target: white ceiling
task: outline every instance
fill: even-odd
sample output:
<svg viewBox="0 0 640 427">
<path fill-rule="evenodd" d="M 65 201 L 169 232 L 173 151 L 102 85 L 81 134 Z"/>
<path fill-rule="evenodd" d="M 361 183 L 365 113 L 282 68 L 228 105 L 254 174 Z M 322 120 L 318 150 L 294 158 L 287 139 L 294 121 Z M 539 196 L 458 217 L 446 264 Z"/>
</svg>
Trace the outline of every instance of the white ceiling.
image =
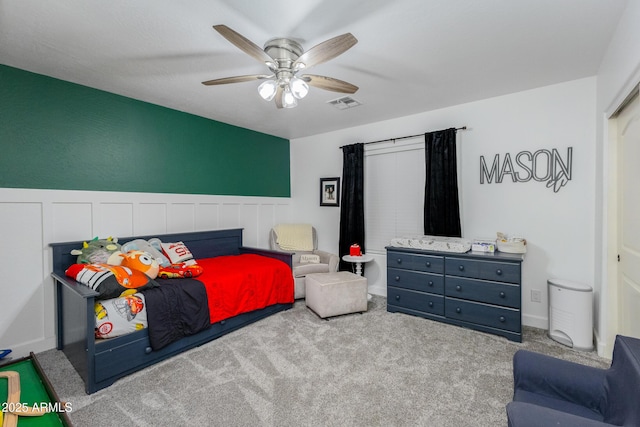
<svg viewBox="0 0 640 427">
<path fill-rule="evenodd" d="M 0 63 L 138 99 L 269 134 L 291 139 L 398 117 L 595 75 L 604 53 L 626 4 L 627 0 L 197 0 L 0 0 Z M 329 38 L 351 31 L 360 42 L 333 60 L 309 69 L 310 73 L 338 78 L 361 87 L 352 97 L 364 105 L 340 111 L 326 102 L 344 95 L 315 88 L 293 109 L 276 109 L 274 102 L 263 101 L 257 94 L 258 81 L 207 87 L 201 81 L 237 75 L 269 73 L 267 68 L 232 45 L 211 27 L 223 23 L 262 47 L 267 40 L 280 35 L 298 40 L 305 50 Z"/>
</svg>

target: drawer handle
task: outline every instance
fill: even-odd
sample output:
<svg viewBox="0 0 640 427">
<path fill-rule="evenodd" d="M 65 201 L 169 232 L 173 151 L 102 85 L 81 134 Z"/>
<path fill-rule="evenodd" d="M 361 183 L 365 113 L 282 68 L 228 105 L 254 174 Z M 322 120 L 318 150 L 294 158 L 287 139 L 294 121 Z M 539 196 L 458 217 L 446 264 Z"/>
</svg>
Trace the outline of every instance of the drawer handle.
<svg viewBox="0 0 640 427">
<path fill-rule="evenodd" d="M 460 307 L 457 307 L 456 309 L 456 313 L 461 313 L 461 311 L 462 311 Z"/>
<path fill-rule="evenodd" d="M 433 287 L 434 286 L 434 282 L 433 281 L 429 281 L 428 284 L 429 287 Z"/>
<path fill-rule="evenodd" d="M 502 290 L 499 294 L 500 298 L 505 298 L 506 296 L 505 292 L 502 292 Z"/>
<path fill-rule="evenodd" d="M 456 291 L 461 291 L 461 286 L 459 285 L 456 286 Z"/>
<path fill-rule="evenodd" d="M 428 306 L 432 308 L 434 304 L 432 303 L 434 302 L 430 301 L 428 302 Z"/>
<path fill-rule="evenodd" d="M 460 271 L 464 271 L 464 265 L 459 265 L 459 269 Z"/>
<path fill-rule="evenodd" d="M 426 267 L 431 267 L 431 264 L 428 260 L 426 263 Z"/>
<path fill-rule="evenodd" d="M 395 276 L 395 281 L 398 282 L 400 281 L 400 277 L 399 276 Z"/>
<path fill-rule="evenodd" d="M 497 269 L 496 272 L 497 275 L 502 275 L 502 271 L 501 269 Z"/>
<path fill-rule="evenodd" d="M 507 319 L 503 316 L 500 316 L 499 319 L 500 322 L 504 323 L 506 320 Z"/>
<path fill-rule="evenodd" d="M 145 353 L 148 354 L 150 354 L 152 352 L 152 348 L 150 347 L 146 347 L 145 349 Z"/>
<path fill-rule="evenodd" d="M 400 299 L 400 295 L 396 295 L 395 298 L 398 302 Z"/>
<path fill-rule="evenodd" d="M 401 264 L 402 263 L 402 259 L 398 258 L 397 260 L 397 264 Z"/>
</svg>

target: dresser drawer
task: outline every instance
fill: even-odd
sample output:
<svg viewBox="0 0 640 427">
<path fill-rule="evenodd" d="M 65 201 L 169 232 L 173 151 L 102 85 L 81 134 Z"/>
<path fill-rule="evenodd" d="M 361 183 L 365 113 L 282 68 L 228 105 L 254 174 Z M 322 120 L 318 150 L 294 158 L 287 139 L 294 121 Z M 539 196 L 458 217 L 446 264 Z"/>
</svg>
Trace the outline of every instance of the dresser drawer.
<svg viewBox="0 0 640 427">
<path fill-rule="evenodd" d="M 443 296 L 403 289 L 389 286 L 387 290 L 388 296 L 388 304 L 404 308 L 436 315 L 443 316 L 444 314 L 444 298 Z"/>
<path fill-rule="evenodd" d="M 402 288 L 438 294 L 444 294 L 444 277 L 441 275 L 391 268 L 387 268 L 387 285 Z"/>
<path fill-rule="evenodd" d="M 445 271 L 446 275 L 459 276 L 511 283 L 520 284 L 521 276 L 520 264 L 500 262 L 482 261 L 477 260 L 448 257 L 445 264 Z"/>
<path fill-rule="evenodd" d="M 521 291 L 519 285 L 508 284 L 486 281 L 469 279 L 457 277 L 447 277 L 445 281 L 445 295 L 451 297 L 476 301 L 515 308 L 521 308 Z"/>
<path fill-rule="evenodd" d="M 444 271 L 444 258 L 441 256 L 425 255 L 391 251 L 387 251 L 387 267 L 393 268 L 397 268 L 442 274 Z"/>
<path fill-rule="evenodd" d="M 495 306 L 487 304 L 465 301 L 447 297 L 445 300 L 445 316 L 448 318 L 491 327 L 516 332 L 521 332 L 521 315 L 520 310 Z"/>
</svg>

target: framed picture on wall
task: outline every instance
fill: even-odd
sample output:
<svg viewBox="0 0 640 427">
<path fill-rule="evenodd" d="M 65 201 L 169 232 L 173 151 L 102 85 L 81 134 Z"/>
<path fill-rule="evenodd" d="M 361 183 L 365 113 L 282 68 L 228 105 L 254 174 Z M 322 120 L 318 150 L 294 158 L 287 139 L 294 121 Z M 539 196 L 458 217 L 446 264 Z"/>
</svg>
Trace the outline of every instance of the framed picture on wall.
<svg viewBox="0 0 640 427">
<path fill-rule="evenodd" d="M 320 206 L 333 206 L 338 207 L 340 198 L 340 180 L 339 176 L 334 178 L 320 178 Z"/>
</svg>

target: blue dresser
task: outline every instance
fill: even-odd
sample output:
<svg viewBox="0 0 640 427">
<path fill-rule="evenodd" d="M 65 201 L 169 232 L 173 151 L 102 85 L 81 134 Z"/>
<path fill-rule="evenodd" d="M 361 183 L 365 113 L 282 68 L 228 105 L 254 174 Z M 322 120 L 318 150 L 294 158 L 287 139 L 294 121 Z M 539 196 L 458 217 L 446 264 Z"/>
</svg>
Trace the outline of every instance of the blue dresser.
<svg viewBox="0 0 640 427">
<path fill-rule="evenodd" d="M 433 252 L 415 249 L 387 247 L 387 311 L 404 313 L 452 324 L 503 336 L 513 341 L 522 342 L 521 305 L 521 266 L 525 255 L 496 252 L 492 254 L 469 252 L 463 254 L 453 253 Z"/>
</svg>

